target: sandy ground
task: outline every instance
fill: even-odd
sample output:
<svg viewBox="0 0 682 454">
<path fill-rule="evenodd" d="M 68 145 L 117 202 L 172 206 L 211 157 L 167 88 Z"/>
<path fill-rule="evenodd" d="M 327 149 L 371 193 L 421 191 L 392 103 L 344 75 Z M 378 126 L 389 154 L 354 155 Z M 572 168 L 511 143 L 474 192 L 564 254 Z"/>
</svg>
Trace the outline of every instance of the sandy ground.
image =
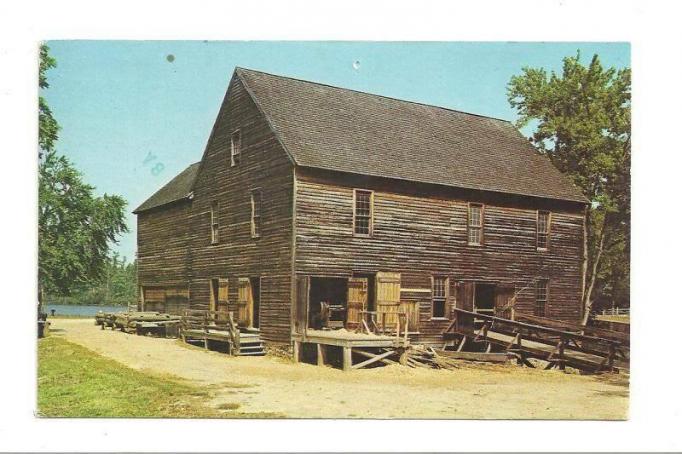
<svg viewBox="0 0 682 454">
<path fill-rule="evenodd" d="M 136 369 L 175 375 L 203 386 L 209 386 L 215 393 L 209 405 L 239 404 L 239 412 L 273 412 L 290 418 L 439 418 L 512 419 L 626 419 L 628 409 L 628 379 L 627 375 L 586 376 L 518 367 L 514 365 L 487 365 L 462 363 L 462 367 L 454 371 L 421 369 L 393 366 L 345 372 L 329 367 L 293 363 L 285 359 L 272 357 L 234 357 L 185 345 L 177 340 L 145 337 L 99 329 L 90 319 L 53 319 L 50 332 Z"/>
</svg>

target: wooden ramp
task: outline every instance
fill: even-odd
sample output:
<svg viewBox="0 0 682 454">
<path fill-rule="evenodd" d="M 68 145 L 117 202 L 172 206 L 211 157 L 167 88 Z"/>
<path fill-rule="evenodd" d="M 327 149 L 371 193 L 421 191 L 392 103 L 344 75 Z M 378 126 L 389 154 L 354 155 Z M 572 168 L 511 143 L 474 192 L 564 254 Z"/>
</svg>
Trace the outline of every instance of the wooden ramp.
<svg viewBox="0 0 682 454">
<path fill-rule="evenodd" d="M 459 340 L 458 351 L 462 351 L 467 344 L 484 344 L 486 351 L 499 350 L 515 354 L 520 363 L 534 367 L 528 359 L 533 358 L 547 361 L 547 368 L 557 367 L 563 370 L 567 366 L 589 372 L 616 372 L 629 369 L 629 338 L 627 343 L 619 336 L 611 336 L 601 333 L 603 337 L 583 334 L 590 329 L 584 328 L 584 332 L 578 332 L 578 328 L 569 326 L 566 322 L 553 321 L 554 326 L 565 325 L 563 329 L 538 324 L 539 318 L 535 318 L 536 324 L 486 315 L 455 308 L 455 318 L 451 324 L 443 333 L 445 340 Z M 474 330 L 474 320 L 482 326 Z"/>
<path fill-rule="evenodd" d="M 213 345 L 221 345 L 226 346 L 228 352 L 235 356 L 265 356 L 264 344 L 258 331 L 238 327 L 234 321 L 233 312 L 221 312 L 201 310 L 185 310 L 182 319 L 180 330 L 180 336 L 184 342 L 193 341 L 201 341 L 207 350 Z"/>
</svg>

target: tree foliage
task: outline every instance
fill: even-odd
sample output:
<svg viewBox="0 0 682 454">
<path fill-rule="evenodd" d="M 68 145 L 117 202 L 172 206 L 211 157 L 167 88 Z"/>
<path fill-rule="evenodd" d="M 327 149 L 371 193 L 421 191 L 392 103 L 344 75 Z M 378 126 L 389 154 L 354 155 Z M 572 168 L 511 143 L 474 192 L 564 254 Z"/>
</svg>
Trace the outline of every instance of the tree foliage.
<svg viewBox="0 0 682 454">
<path fill-rule="evenodd" d="M 595 298 L 609 297 L 619 304 L 629 303 L 630 187 L 631 146 L 630 142 L 631 90 L 631 69 L 604 68 L 595 54 L 588 66 L 581 65 L 579 52 L 575 57 L 564 57 L 561 75 L 541 68 L 523 68 L 521 75 L 513 76 L 508 85 L 508 100 L 520 115 L 516 126 L 537 125 L 530 140 L 541 153 L 547 155 L 558 169 L 570 177 L 592 202 L 587 213 L 587 243 L 584 272 L 585 284 L 582 301 L 588 313 Z"/>
<path fill-rule="evenodd" d="M 106 259 L 104 270 L 100 279 L 88 282 L 83 285 L 72 288 L 70 296 L 48 296 L 48 302 L 55 304 L 96 305 L 125 305 L 137 302 L 137 283 L 136 262 L 129 263 L 124 256 L 123 260 L 115 253 Z"/>
<path fill-rule="evenodd" d="M 39 102 L 39 251 L 39 282 L 42 290 L 53 294 L 66 295 L 85 283 L 101 279 L 106 267 L 110 244 L 117 241 L 118 235 L 127 231 L 124 218 L 125 200 L 119 196 L 103 194 L 100 198 L 94 194 L 95 188 L 84 181 L 82 175 L 66 157 L 58 154 L 55 149 L 59 127 L 42 95 Z M 39 85 L 42 90 L 49 88 L 46 72 L 57 64 L 49 55 L 49 47 L 42 45 L 40 51 Z"/>
</svg>

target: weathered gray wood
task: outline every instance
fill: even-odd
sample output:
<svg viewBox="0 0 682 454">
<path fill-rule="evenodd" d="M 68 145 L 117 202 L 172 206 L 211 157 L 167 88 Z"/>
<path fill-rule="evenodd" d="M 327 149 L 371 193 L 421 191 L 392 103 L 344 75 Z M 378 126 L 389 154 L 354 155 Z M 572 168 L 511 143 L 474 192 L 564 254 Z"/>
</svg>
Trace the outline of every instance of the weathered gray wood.
<svg viewBox="0 0 682 454">
<path fill-rule="evenodd" d="M 343 370 L 345 371 L 349 371 L 351 370 L 353 365 L 352 362 L 352 351 L 351 347 L 344 346 L 343 349 Z"/>
<path fill-rule="evenodd" d="M 385 352 L 381 354 L 376 355 L 366 352 L 362 352 L 367 355 L 371 355 L 372 357 L 362 362 L 352 365 L 351 369 L 358 369 L 362 368 L 379 361 L 392 355 L 396 352 L 390 350 L 389 352 Z"/>
</svg>

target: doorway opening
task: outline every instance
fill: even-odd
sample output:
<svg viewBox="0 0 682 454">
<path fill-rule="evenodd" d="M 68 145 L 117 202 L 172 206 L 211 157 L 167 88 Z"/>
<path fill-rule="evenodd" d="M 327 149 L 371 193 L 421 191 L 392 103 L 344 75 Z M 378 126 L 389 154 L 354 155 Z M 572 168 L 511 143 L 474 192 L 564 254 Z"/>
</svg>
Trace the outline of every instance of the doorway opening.
<svg viewBox="0 0 682 454">
<path fill-rule="evenodd" d="M 309 299 L 308 326 L 313 329 L 321 329 L 323 323 L 322 308 L 324 303 L 326 308 L 330 309 L 329 314 L 330 321 L 341 326 L 345 323 L 347 291 L 348 281 L 346 278 L 333 278 L 311 277 L 310 282 Z"/>
<path fill-rule="evenodd" d="M 496 285 L 494 284 L 476 282 L 474 290 L 474 301 L 473 308 L 474 312 L 491 316 L 495 315 L 495 293 Z M 475 319 L 474 324 L 474 328 L 480 328 L 483 320 Z"/>
<path fill-rule="evenodd" d="M 249 277 L 252 296 L 252 322 L 251 326 L 254 328 L 260 328 L 260 308 L 261 292 L 260 277 Z"/>
</svg>

